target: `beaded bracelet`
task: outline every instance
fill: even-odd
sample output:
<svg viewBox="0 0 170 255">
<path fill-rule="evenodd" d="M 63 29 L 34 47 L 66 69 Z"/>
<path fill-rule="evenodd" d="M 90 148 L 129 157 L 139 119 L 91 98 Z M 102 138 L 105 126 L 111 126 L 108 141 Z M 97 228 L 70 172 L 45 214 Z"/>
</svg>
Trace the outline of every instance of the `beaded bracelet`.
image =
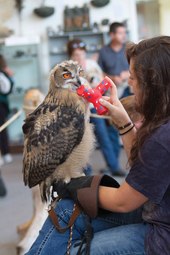
<svg viewBox="0 0 170 255">
<path fill-rule="evenodd" d="M 121 136 L 128 133 L 129 132 L 135 127 L 134 123 L 133 126 L 123 133 L 119 133 L 120 137 Z"/>
<path fill-rule="evenodd" d="M 118 127 L 118 130 L 122 130 L 128 127 L 133 123 L 131 122 L 129 122 L 123 126 Z"/>
</svg>

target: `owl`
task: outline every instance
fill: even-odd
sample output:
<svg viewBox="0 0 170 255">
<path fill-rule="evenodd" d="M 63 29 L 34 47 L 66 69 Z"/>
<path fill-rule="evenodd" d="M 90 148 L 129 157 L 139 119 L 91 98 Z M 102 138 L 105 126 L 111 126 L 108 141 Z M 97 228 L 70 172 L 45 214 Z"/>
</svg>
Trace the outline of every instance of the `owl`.
<svg viewBox="0 0 170 255">
<path fill-rule="evenodd" d="M 69 60 L 56 65 L 52 70 L 50 74 L 50 84 L 48 93 L 43 102 L 30 114 L 26 118 L 23 125 L 24 140 L 23 163 L 23 169 L 24 183 L 31 188 L 38 184 L 39 184 L 42 201 L 47 201 L 50 197 L 50 189 L 54 182 L 62 180 L 67 183 L 73 178 L 79 177 L 83 175 L 83 171 L 89 161 L 89 157 L 94 147 L 94 142 L 95 142 L 92 125 L 89 122 L 89 105 L 83 98 L 78 96 L 76 92 L 76 89 L 83 84 L 88 87 L 89 87 L 85 78 L 83 69 L 75 62 Z"/>
</svg>

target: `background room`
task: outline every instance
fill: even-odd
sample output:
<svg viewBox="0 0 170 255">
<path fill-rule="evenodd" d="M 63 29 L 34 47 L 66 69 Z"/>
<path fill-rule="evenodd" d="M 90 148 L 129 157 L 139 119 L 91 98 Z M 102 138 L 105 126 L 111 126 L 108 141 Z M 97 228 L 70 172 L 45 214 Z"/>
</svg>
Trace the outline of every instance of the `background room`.
<svg viewBox="0 0 170 255">
<path fill-rule="evenodd" d="M 60 1 L 50 0 L 46 1 L 40 0 L 35 1 L 31 0 L 0 0 L 0 54 L 5 60 L 5 66 L 0 64 L 0 74 L 6 72 L 9 79 L 8 83 L 12 86 L 8 93 L 1 91 L 2 87 L 0 83 L 0 106 L 2 110 L 1 102 L 4 106 L 4 93 L 8 109 L 4 116 L 0 115 L 1 122 L 0 127 L 0 206 L 1 210 L 0 225 L 1 230 L 0 237 L 0 255 L 23 255 L 28 248 L 33 239 L 22 242 L 26 232 L 31 225 L 30 221 L 34 213 L 34 203 L 32 197 L 32 192 L 29 188 L 24 186 L 22 174 L 22 157 L 24 138 L 22 128 L 23 122 L 25 115 L 41 103 L 48 90 L 50 70 L 57 64 L 63 61 L 73 57 L 74 50 L 77 49 L 83 50 L 86 60 L 92 60 L 96 67 L 89 78 L 96 85 L 101 81 L 105 73 L 109 74 L 102 64 L 99 60 L 101 56 L 101 49 L 106 46 L 110 45 L 112 38 L 109 30 L 112 23 L 118 23 L 125 32 L 126 40 L 118 43 L 122 50 L 127 41 L 137 42 L 143 39 L 161 35 L 170 35 L 170 0 L 92 0 L 84 0 Z M 96 131 L 96 147 L 90 158 L 87 174 L 107 173 L 114 176 L 121 183 L 124 179 L 124 170 L 128 168 L 127 159 L 120 138 L 115 141 L 115 131 L 112 132 L 108 120 L 102 119 L 103 122 L 97 122 L 92 117 L 91 122 L 95 125 Z M 127 76 L 121 83 L 123 90 L 120 90 L 120 97 L 124 96 L 125 89 L 128 89 Z M 105 147 L 106 140 L 101 139 L 102 135 L 115 145 L 117 142 L 117 148 Z M 68 53 L 68 42 L 73 41 L 71 55 Z M 99 132 L 99 125 L 106 125 L 103 127 L 103 133 Z M 110 164 L 115 157 L 115 167 Z M 8 120 L 7 127 L 2 124 Z M 127 96 L 133 93 L 129 90 Z M 4 129 L 6 133 L 7 139 L 4 135 Z M 45 210 L 42 221 L 46 215 Z M 87 67 L 87 73 L 91 74 Z M 116 154 L 112 155 L 112 150 Z M 128 68 L 124 70 L 128 72 Z"/>
</svg>

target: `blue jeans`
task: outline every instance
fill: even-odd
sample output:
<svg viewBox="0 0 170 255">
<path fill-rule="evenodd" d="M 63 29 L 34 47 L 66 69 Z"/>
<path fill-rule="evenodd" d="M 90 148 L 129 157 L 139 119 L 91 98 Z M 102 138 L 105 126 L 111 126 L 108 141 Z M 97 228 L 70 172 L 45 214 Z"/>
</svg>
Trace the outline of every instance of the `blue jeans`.
<svg viewBox="0 0 170 255">
<path fill-rule="evenodd" d="M 93 171 L 92 167 L 90 167 L 92 166 L 88 164 L 84 170 L 85 171 L 83 171 L 86 176 L 92 175 Z"/>
<path fill-rule="evenodd" d="M 90 254 L 93 255 L 145 255 L 144 246 L 144 242 L 145 236 L 147 229 L 147 225 L 142 221 L 141 216 L 141 209 L 130 213 L 123 214 L 119 213 L 106 213 L 99 217 L 91 221 L 94 233 L 94 236 L 91 243 L 91 247 Z M 26 255 L 65 255 L 69 237 L 69 230 L 62 234 L 57 231 L 54 226 L 49 217 L 48 217 L 41 230 L 37 239 L 32 246 L 30 250 Z M 59 221 L 61 227 L 65 227 L 67 224 L 72 214 L 73 206 L 73 201 L 69 199 L 60 201 L 55 209 L 56 214 L 58 215 Z M 71 255 L 76 255 L 78 248 L 76 245 L 82 238 L 86 229 L 85 217 L 82 213 L 77 219 L 74 225 L 73 232 L 73 238 L 72 242 Z"/>
<path fill-rule="evenodd" d="M 123 93 L 121 97 L 122 98 L 132 95 L 134 94 L 130 91 L 130 87 L 128 85 L 123 92 Z"/>
<path fill-rule="evenodd" d="M 90 121 L 94 124 L 95 128 L 95 133 L 102 152 L 108 167 L 109 167 L 109 169 L 112 174 L 116 171 L 120 169 L 119 160 L 120 146 L 119 142 L 119 138 L 118 131 L 111 125 L 107 125 L 105 120 L 103 119 L 95 118 L 91 117 Z M 90 110 L 92 113 L 96 113 L 96 111 L 94 108 Z"/>
</svg>

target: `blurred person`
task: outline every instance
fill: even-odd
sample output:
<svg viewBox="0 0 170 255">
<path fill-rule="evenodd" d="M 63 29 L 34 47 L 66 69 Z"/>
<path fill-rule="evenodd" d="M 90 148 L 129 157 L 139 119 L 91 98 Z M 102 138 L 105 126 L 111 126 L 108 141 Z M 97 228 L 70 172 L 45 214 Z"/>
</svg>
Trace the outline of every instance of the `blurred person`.
<svg viewBox="0 0 170 255">
<path fill-rule="evenodd" d="M 111 40 L 109 44 L 105 46 L 100 50 L 99 55 L 98 62 L 104 73 L 106 75 L 110 77 L 117 87 L 119 99 L 120 98 L 130 95 L 131 93 L 129 89 L 128 83 L 129 73 L 129 66 L 125 55 L 126 37 L 126 28 L 124 24 L 119 22 L 115 22 L 110 25 L 110 38 Z M 117 159 L 117 165 L 119 165 L 118 161 L 121 147 L 118 133 L 116 129 L 114 129 L 108 122 L 108 129 L 111 138 L 114 143 L 113 143 L 115 154 L 115 159 Z"/>
<path fill-rule="evenodd" d="M 0 126 L 4 124 L 9 114 L 9 107 L 8 96 L 12 91 L 13 85 L 14 83 L 12 77 L 13 73 L 12 72 L 8 66 L 4 57 L 2 56 L 4 55 L 0 55 Z M 1 153 L 0 162 L 1 166 L 4 163 L 8 163 L 12 162 L 12 157 L 9 151 L 9 143 L 8 134 L 6 129 L 5 129 L 1 132 L 0 133 L 0 149 Z"/>
<path fill-rule="evenodd" d="M 0 197 L 4 197 L 5 196 L 7 192 L 5 184 L 1 175 L 1 170 L 0 172 Z"/>
<path fill-rule="evenodd" d="M 91 87 L 95 87 L 104 77 L 101 69 L 97 62 L 92 59 L 88 58 L 87 59 L 86 48 L 86 44 L 80 39 L 72 39 L 74 40 L 70 40 L 67 45 L 67 50 L 69 57 L 73 60 L 78 62 L 86 72 L 86 77 L 91 86 Z"/>
<path fill-rule="evenodd" d="M 106 123 L 104 119 L 94 118 L 92 116 L 91 121 L 95 127 L 95 133 L 97 137 L 97 139 L 106 162 L 108 168 L 108 170 L 102 170 L 100 171 L 104 172 L 108 172 L 109 171 L 109 173 L 115 176 L 124 176 L 125 174 L 121 169 L 118 160 L 118 151 L 116 146 L 114 146 L 115 142 L 115 138 L 114 136 L 107 128 L 111 129 L 114 127 L 106 125 Z M 84 70 L 86 74 L 86 77 L 92 88 L 102 81 L 104 77 L 101 69 L 97 62 L 91 59 L 87 58 L 86 47 L 86 45 L 82 40 L 78 39 L 73 39 L 68 42 L 67 47 L 67 51 L 69 56 L 72 60 L 76 61 L 81 65 Z M 91 110 L 92 113 L 96 113 L 96 110 L 92 105 Z"/>
<path fill-rule="evenodd" d="M 129 67 L 125 54 L 126 38 L 126 28 L 124 24 L 119 22 L 115 22 L 110 25 L 110 39 L 111 39 L 110 43 L 102 48 L 99 53 L 99 57 L 98 62 L 103 71 L 106 75 L 110 77 L 117 87 L 118 93 L 119 98 L 124 96 L 124 90 L 129 87 L 128 86 L 129 70 L 128 71 Z"/>
</svg>

